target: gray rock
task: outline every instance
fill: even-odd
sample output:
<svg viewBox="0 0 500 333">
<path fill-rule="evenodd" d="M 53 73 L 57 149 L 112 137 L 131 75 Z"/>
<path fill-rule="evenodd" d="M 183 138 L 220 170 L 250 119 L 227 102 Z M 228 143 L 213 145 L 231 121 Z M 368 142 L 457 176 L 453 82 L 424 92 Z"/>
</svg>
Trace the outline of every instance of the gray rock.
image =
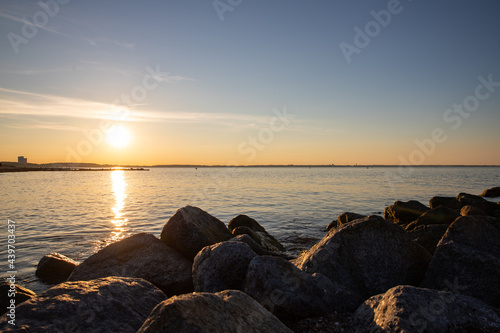
<svg viewBox="0 0 500 333">
<path fill-rule="evenodd" d="M 14 307 L 32 298 L 36 297 L 36 294 L 31 290 L 16 284 L 12 284 L 6 281 L 1 283 L 0 284 L 0 315 L 1 315 L 11 310 L 7 308 L 12 306 L 11 300 L 14 300 Z M 12 294 L 15 293 L 15 296 Z"/>
<path fill-rule="evenodd" d="M 360 306 L 352 318 L 353 326 L 351 331 L 360 333 L 405 332 L 421 332 L 432 333 L 455 332 L 498 332 L 500 328 L 500 311 L 473 298 L 452 293 L 408 286 L 397 286 L 380 295 L 373 296 Z"/>
<path fill-rule="evenodd" d="M 66 281 L 74 269 L 79 263 L 61 254 L 57 253 L 51 253 L 46 255 L 39 261 L 35 275 L 39 277 L 41 281 L 50 284 L 57 284 Z"/>
<path fill-rule="evenodd" d="M 415 229 L 408 231 L 408 233 L 412 240 L 416 242 L 425 248 L 430 254 L 434 253 L 437 245 L 444 235 L 448 228 L 448 225 L 433 224 L 435 225 L 425 225 L 417 227 Z"/>
<path fill-rule="evenodd" d="M 116 277 L 107 277 L 100 280 L 67 282 L 55 286 L 36 297 L 23 303 L 16 307 L 15 320 L 15 326 L 8 323 L 9 318 L 4 315 L 0 318 L 0 331 L 5 332 L 19 331 L 36 333 L 49 332 L 94 332 L 98 333 L 125 332 L 135 333 L 140 327 L 154 307 L 165 299 L 165 295 L 156 287 L 143 279 Z"/>
<path fill-rule="evenodd" d="M 228 240 L 233 237 L 223 222 L 199 208 L 190 206 L 186 206 L 178 210 L 165 224 L 161 233 L 161 240 L 191 260 L 193 260 L 197 253 L 204 247 Z"/>
<path fill-rule="evenodd" d="M 360 295 L 365 298 L 381 293 L 396 285 L 405 284 L 418 285 L 423 277 L 431 256 L 423 247 L 412 241 L 404 229 L 397 225 L 386 221 L 379 216 L 373 215 L 348 224 L 330 232 L 321 241 L 299 257 L 295 262 L 300 269 L 310 273 L 320 273 Z"/>
<path fill-rule="evenodd" d="M 438 245 L 421 286 L 427 288 L 443 290 L 455 279 L 460 287 L 460 293 L 477 298 L 493 306 L 500 307 L 500 291 L 497 287 L 500 280 L 500 229 L 488 221 L 497 221 L 492 218 L 468 216 L 458 218 L 449 228 Z"/>
<path fill-rule="evenodd" d="M 271 235 L 255 220 L 245 215 L 239 215 L 230 221 L 227 228 L 231 231 L 233 235 L 241 235 L 246 234 L 248 235 L 263 248 L 268 251 L 275 252 L 285 251 L 284 246 Z"/>
<path fill-rule="evenodd" d="M 461 215 L 456 211 L 444 206 L 438 206 L 438 207 L 430 210 L 426 212 L 419 216 L 417 220 L 411 223 L 407 226 L 406 230 L 411 230 L 417 227 L 422 226 L 440 224 L 450 225 L 454 220 Z"/>
<path fill-rule="evenodd" d="M 195 292 L 216 292 L 231 289 L 235 289 L 242 290 L 244 281 L 250 261 L 257 255 L 248 245 L 242 242 L 231 241 L 227 241 L 202 248 L 194 260 L 192 271 L 194 288 Z"/>
<path fill-rule="evenodd" d="M 228 290 L 213 294 L 209 293 L 195 293 L 172 297 L 159 304 L 151 313 L 137 333 L 177 333 L 181 332 L 188 333 L 232 333 L 236 332 L 255 333 L 271 332 L 276 333 L 294 333 L 273 315 L 249 296 L 240 291 Z"/>
<path fill-rule="evenodd" d="M 246 244 L 258 255 L 270 255 L 273 253 L 264 249 L 248 235 L 246 234 L 241 234 L 243 235 L 238 235 L 230 239 L 230 241 L 237 241 L 242 242 Z"/>
<path fill-rule="evenodd" d="M 193 263 L 153 235 L 145 233 L 139 233 L 105 247 L 95 254 L 91 256 L 78 266 L 69 277 L 69 281 L 90 280 L 110 276 L 117 276 L 142 278 L 152 283 L 169 296 L 193 291 L 191 269 Z"/>
<path fill-rule="evenodd" d="M 429 207 L 426 206 L 419 202 L 414 200 L 411 200 L 406 202 L 397 201 L 392 205 L 385 208 L 384 213 L 385 219 L 388 221 L 400 224 L 406 224 L 410 223 L 429 210 Z"/>
<path fill-rule="evenodd" d="M 338 311 L 344 312 L 353 311 L 360 305 L 363 300 L 360 296 L 333 282 L 321 274 L 310 274 L 300 270 L 288 261 L 282 258 L 267 256 L 260 256 L 253 259 L 250 263 L 245 281 L 244 292 L 252 297 L 267 309 L 281 319 L 288 319 L 300 317 L 311 317 L 324 315 Z"/>
<path fill-rule="evenodd" d="M 494 187 L 489 189 L 488 189 L 484 191 L 481 195 L 483 197 L 500 197 L 500 187 Z"/>
</svg>

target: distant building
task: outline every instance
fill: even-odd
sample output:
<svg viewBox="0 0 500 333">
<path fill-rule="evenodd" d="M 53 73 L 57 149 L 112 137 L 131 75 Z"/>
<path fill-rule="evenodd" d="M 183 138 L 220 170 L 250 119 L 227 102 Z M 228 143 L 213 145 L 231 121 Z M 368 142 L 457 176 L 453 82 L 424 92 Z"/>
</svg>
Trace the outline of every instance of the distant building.
<svg viewBox="0 0 500 333">
<path fill-rule="evenodd" d="M 26 158 L 23 156 L 18 156 L 18 164 L 27 164 L 27 158 Z"/>
</svg>

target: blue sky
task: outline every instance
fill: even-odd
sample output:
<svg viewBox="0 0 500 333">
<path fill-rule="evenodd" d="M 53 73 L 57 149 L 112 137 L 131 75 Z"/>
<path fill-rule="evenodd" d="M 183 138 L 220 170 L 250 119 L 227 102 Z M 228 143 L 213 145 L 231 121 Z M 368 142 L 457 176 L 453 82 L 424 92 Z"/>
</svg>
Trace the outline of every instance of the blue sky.
<svg viewBox="0 0 500 333">
<path fill-rule="evenodd" d="M 88 162 L 145 164 L 182 163 L 223 164 L 233 161 L 243 164 L 396 164 L 419 148 L 414 141 L 429 139 L 434 128 L 443 128 L 448 138 L 422 159 L 422 164 L 500 164 L 500 156 L 494 152 L 500 141 L 500 91 L 493 92 L 455 131 L 443 118 L 445 111 L 475 92 L 480 76 L 500 83 L 500 20 L 500 3 L 493 1 L 258 1 L 62 1 L 44 1 L 48 4 L 58 3 L 58 9 L 46 14 L 37 1 L 3 1 L 0 14 L 0 160 L 13 160 L 20 154 L 28 155 L 32 162 L 68 161 L 68 151 L 78 151 L 73 159 Z M 379 28 L 366 46 L 348 62 L 339 45 L 344 42 L 355 46 L 355 26 L 364 31 L 367 24 L 375 20 L 371 12 L 381 13 L 396 7 L 389 23 Z M 118 149 L 111 147 L 97 135 L 93 138 L 85 134 L 97 130 L 102 119 L 111 119 L 129 130 L 132 138 L 130 146 Z M 254 145 L 250 139 L 268 128 L 275 108 L 296 116 L 270 139 Z M 142 84 L 148 69 L 158 69 L 157 86 L 139 101 L 124 102 L 123 96 Z M 23 37 L 23 17 L 33 22 L 34 17 L 47 20 L 34 36 L 14 48 L 8 34 Z M 127 108 L 127 117 L 115 118 L 116 108 Z M 229 9 L 221 14 L 213 3 Z"/>
</svg>

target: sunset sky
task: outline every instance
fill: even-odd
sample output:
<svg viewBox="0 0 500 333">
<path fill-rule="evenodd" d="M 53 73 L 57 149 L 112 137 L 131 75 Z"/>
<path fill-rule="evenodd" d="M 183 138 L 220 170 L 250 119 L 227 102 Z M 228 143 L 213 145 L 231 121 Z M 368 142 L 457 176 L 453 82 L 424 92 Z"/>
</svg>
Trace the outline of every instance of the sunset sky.
<svg viewBox="0 0 500 333">
<path fill-rule="evenodd" d="M 85 1 L 51 0 L 33 1 L 13 0 L 0 3 L 0 161 L 17 161 L 17 155 L 25 155 L 32 163 L 79 162 L 143 165 L 166 164 L 490 164 L 500 165 L 500 3 L 496 1 L 367 1 L 231 0 Z"/>
</svg>

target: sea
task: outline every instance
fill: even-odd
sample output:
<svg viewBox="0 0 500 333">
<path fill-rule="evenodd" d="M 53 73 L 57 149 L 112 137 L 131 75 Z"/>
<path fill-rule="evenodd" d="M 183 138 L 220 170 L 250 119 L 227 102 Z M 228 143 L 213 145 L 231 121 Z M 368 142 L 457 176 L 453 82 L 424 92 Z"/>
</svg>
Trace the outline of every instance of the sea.
<svg viewBox="0 0 500 333">
<path fill-rule="evenodd" d="M 486 189 L 500 185 L 500 167 L 331 167 L 216 167 L 152 168 L 148 171 L 115 170 L 111 171 L 68 171 L 0 173 L 0 267 L 2 276 L 9 277 L 8 246 L 8 224 L 15 224 L 15 257 L 14 266 L 16 282 L 39 293 L 51 287 L 39 281 L 35 275 L 36 265 L 43 256 L 56 251 L 80 262 L 107 245 L 139 232 L 151 233 L 159 237 L 164 224 L 178 209 L 188 205 L 199 207 L 227 224 L 233 218 L 240 214 L 245 214 L 255 219 L 270 233 L 286 246 L 292 255 L 308 248 L 325 235 L 325 227 L 341 213 L 348 211 L 364 214 L 383 214 L 384 208 L 397 201 L 418 200 L 426 205 L 432 196 L 455 196 L 461 192 L 480 194 Z"/>
</svg>

